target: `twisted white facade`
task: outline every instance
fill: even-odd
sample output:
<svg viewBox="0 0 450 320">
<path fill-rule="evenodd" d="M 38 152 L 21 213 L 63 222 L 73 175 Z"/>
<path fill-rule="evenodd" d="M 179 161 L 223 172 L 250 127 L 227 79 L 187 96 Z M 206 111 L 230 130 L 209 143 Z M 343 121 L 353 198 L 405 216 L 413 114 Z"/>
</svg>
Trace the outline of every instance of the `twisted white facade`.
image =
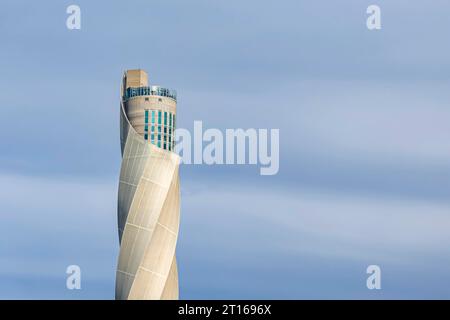
<svg viewBox="0 0 450 320">
<path fill-rule="evenodd" d="M 178 275 L 175 254 L 179 226 L 180 196 L 178 169 L 179 165 L 179 156 L 173 152 L 176 108 L 176 95 L 169 90 L 157 87 L 148 87 L 147 74 L 141 70 L 127 70 L 124 75 L 121 91 L 120 120 L 120 134 L 122 158 L 118 197 L 118 225 L 120 248 L 116 277 L 116 299 L 178 299 Z"/>
</svg>

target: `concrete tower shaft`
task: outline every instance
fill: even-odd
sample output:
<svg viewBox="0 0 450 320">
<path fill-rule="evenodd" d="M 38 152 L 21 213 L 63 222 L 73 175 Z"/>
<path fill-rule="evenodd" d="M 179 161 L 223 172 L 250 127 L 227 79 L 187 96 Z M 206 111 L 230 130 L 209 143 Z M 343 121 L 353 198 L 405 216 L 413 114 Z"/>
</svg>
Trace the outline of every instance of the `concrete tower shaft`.
<svg viewBox="0 0 450 320">
<path fill-rule="evenodd" d="M 173 152 L 176 106 L 176 95 L 175 91 L 155 86 L 148 86 L 148 75 L 142 70 L 128 70 L 124 75 L 121 90 L 120 114 L 122 159 L 118 197 L 118 227 L 120 247 L 116 278 L 116 299 L 178 299 L 178 276 L 175 253 L 179 225 L 180 197 L 178 170 L 180 158 Z"/>
</svg>

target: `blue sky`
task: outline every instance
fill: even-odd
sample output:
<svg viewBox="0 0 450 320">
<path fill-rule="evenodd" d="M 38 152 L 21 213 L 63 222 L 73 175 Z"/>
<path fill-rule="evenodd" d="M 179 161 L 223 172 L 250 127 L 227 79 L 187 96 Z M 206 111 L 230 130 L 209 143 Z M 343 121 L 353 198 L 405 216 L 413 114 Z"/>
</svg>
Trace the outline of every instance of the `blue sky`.
<svg viewBox="0 0 450 320">
<path fill-rule="evenodd" d="M 119 87 L 123 69 L 146 68 L 152 83 L 178 89 L 177 126 L 191 129 L 195 120 L 202 120 L 204 128 L 280 128 L 280 172 L 274 176 L 260 176 L 256 166 L 181 166 L 182 214 L 178 253 L 181 298 L 284 298 L 289 299 L 312 298 L 450 298 L 450 105 L 450 44 L 448 40 L 450 2 L 444 1 L 294 1 L 166 1 L 88 2 L 50 1 L 43 2 L 3 1 L 0 11 L 0 56 L 2 104 L 0 115 L 0 134 L 3 142 L 0 154 L 0 298 L 47 299 L 113 299 L 118 243 L 116 220 L 117 183 L 120 165 L 119 126 Z M 67 265 L 78 264 L 82 270 L 82 290 L 68 291 L 65 286 Z M 381 6 L 382 30 L 369 32 L 366 27 L 366 7 L 372 3 Z M 70 31 L 65 27 L 67 5 L 75 3 L 81 7 L 82 30 Z M 382 290 L 367 290 L 365 268 L 374 263 L 382 269 Z"/>
</svg>

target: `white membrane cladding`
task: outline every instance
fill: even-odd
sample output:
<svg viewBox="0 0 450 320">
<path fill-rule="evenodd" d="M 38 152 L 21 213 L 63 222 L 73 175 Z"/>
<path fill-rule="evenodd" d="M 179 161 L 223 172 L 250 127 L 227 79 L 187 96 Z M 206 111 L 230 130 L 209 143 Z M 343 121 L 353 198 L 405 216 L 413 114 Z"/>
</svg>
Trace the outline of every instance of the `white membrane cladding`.
<svg viewBox="0 0 450 320">
<path fill-rule="evenodd" d="M 120 115 L 122 160 L 119 185 L 118 200 L 118 222 L 120 249 L 116 277 L 116 299 L 178 299 L 178 275 L 175 254 L 179 226 L 180 196 L 178 170 L 180 159 L 178 155 L 173 152 L 159 148 L 145 140 L 134 129 L 127 118 L 122 101 Z"/>
</svg>

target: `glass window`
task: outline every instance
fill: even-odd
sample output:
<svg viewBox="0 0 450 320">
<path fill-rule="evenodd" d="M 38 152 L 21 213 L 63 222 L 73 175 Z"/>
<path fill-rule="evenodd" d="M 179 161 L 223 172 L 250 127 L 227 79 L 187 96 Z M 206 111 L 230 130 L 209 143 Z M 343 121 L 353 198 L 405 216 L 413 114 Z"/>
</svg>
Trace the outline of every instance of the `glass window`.
<svg viewBox="0 0 450 320">
<path fill-rule="evenodd" d="M 161 111 L 158 111 L 158 124 L 161 124 Z"/>
<path fill-rule="evenodd" d="M 155 112 L 156 111 L 152 110 L 152 123 L 155 123 Z"/>
<path fill-rule="evenodd" d="M 167 112 L 164 112 L 164 125 L 167 125 Z"/>
<path fill-rule="evenodd" d="M 169 113 L 169 126 L 172 126 L 172 113 Z"/>
<path fill-rule="evenodd" d="M 148 134 L 146 134 L 148 133 L 144 134 L 144 139 L 147 140 L 148 140 Z"/>
</svg>

